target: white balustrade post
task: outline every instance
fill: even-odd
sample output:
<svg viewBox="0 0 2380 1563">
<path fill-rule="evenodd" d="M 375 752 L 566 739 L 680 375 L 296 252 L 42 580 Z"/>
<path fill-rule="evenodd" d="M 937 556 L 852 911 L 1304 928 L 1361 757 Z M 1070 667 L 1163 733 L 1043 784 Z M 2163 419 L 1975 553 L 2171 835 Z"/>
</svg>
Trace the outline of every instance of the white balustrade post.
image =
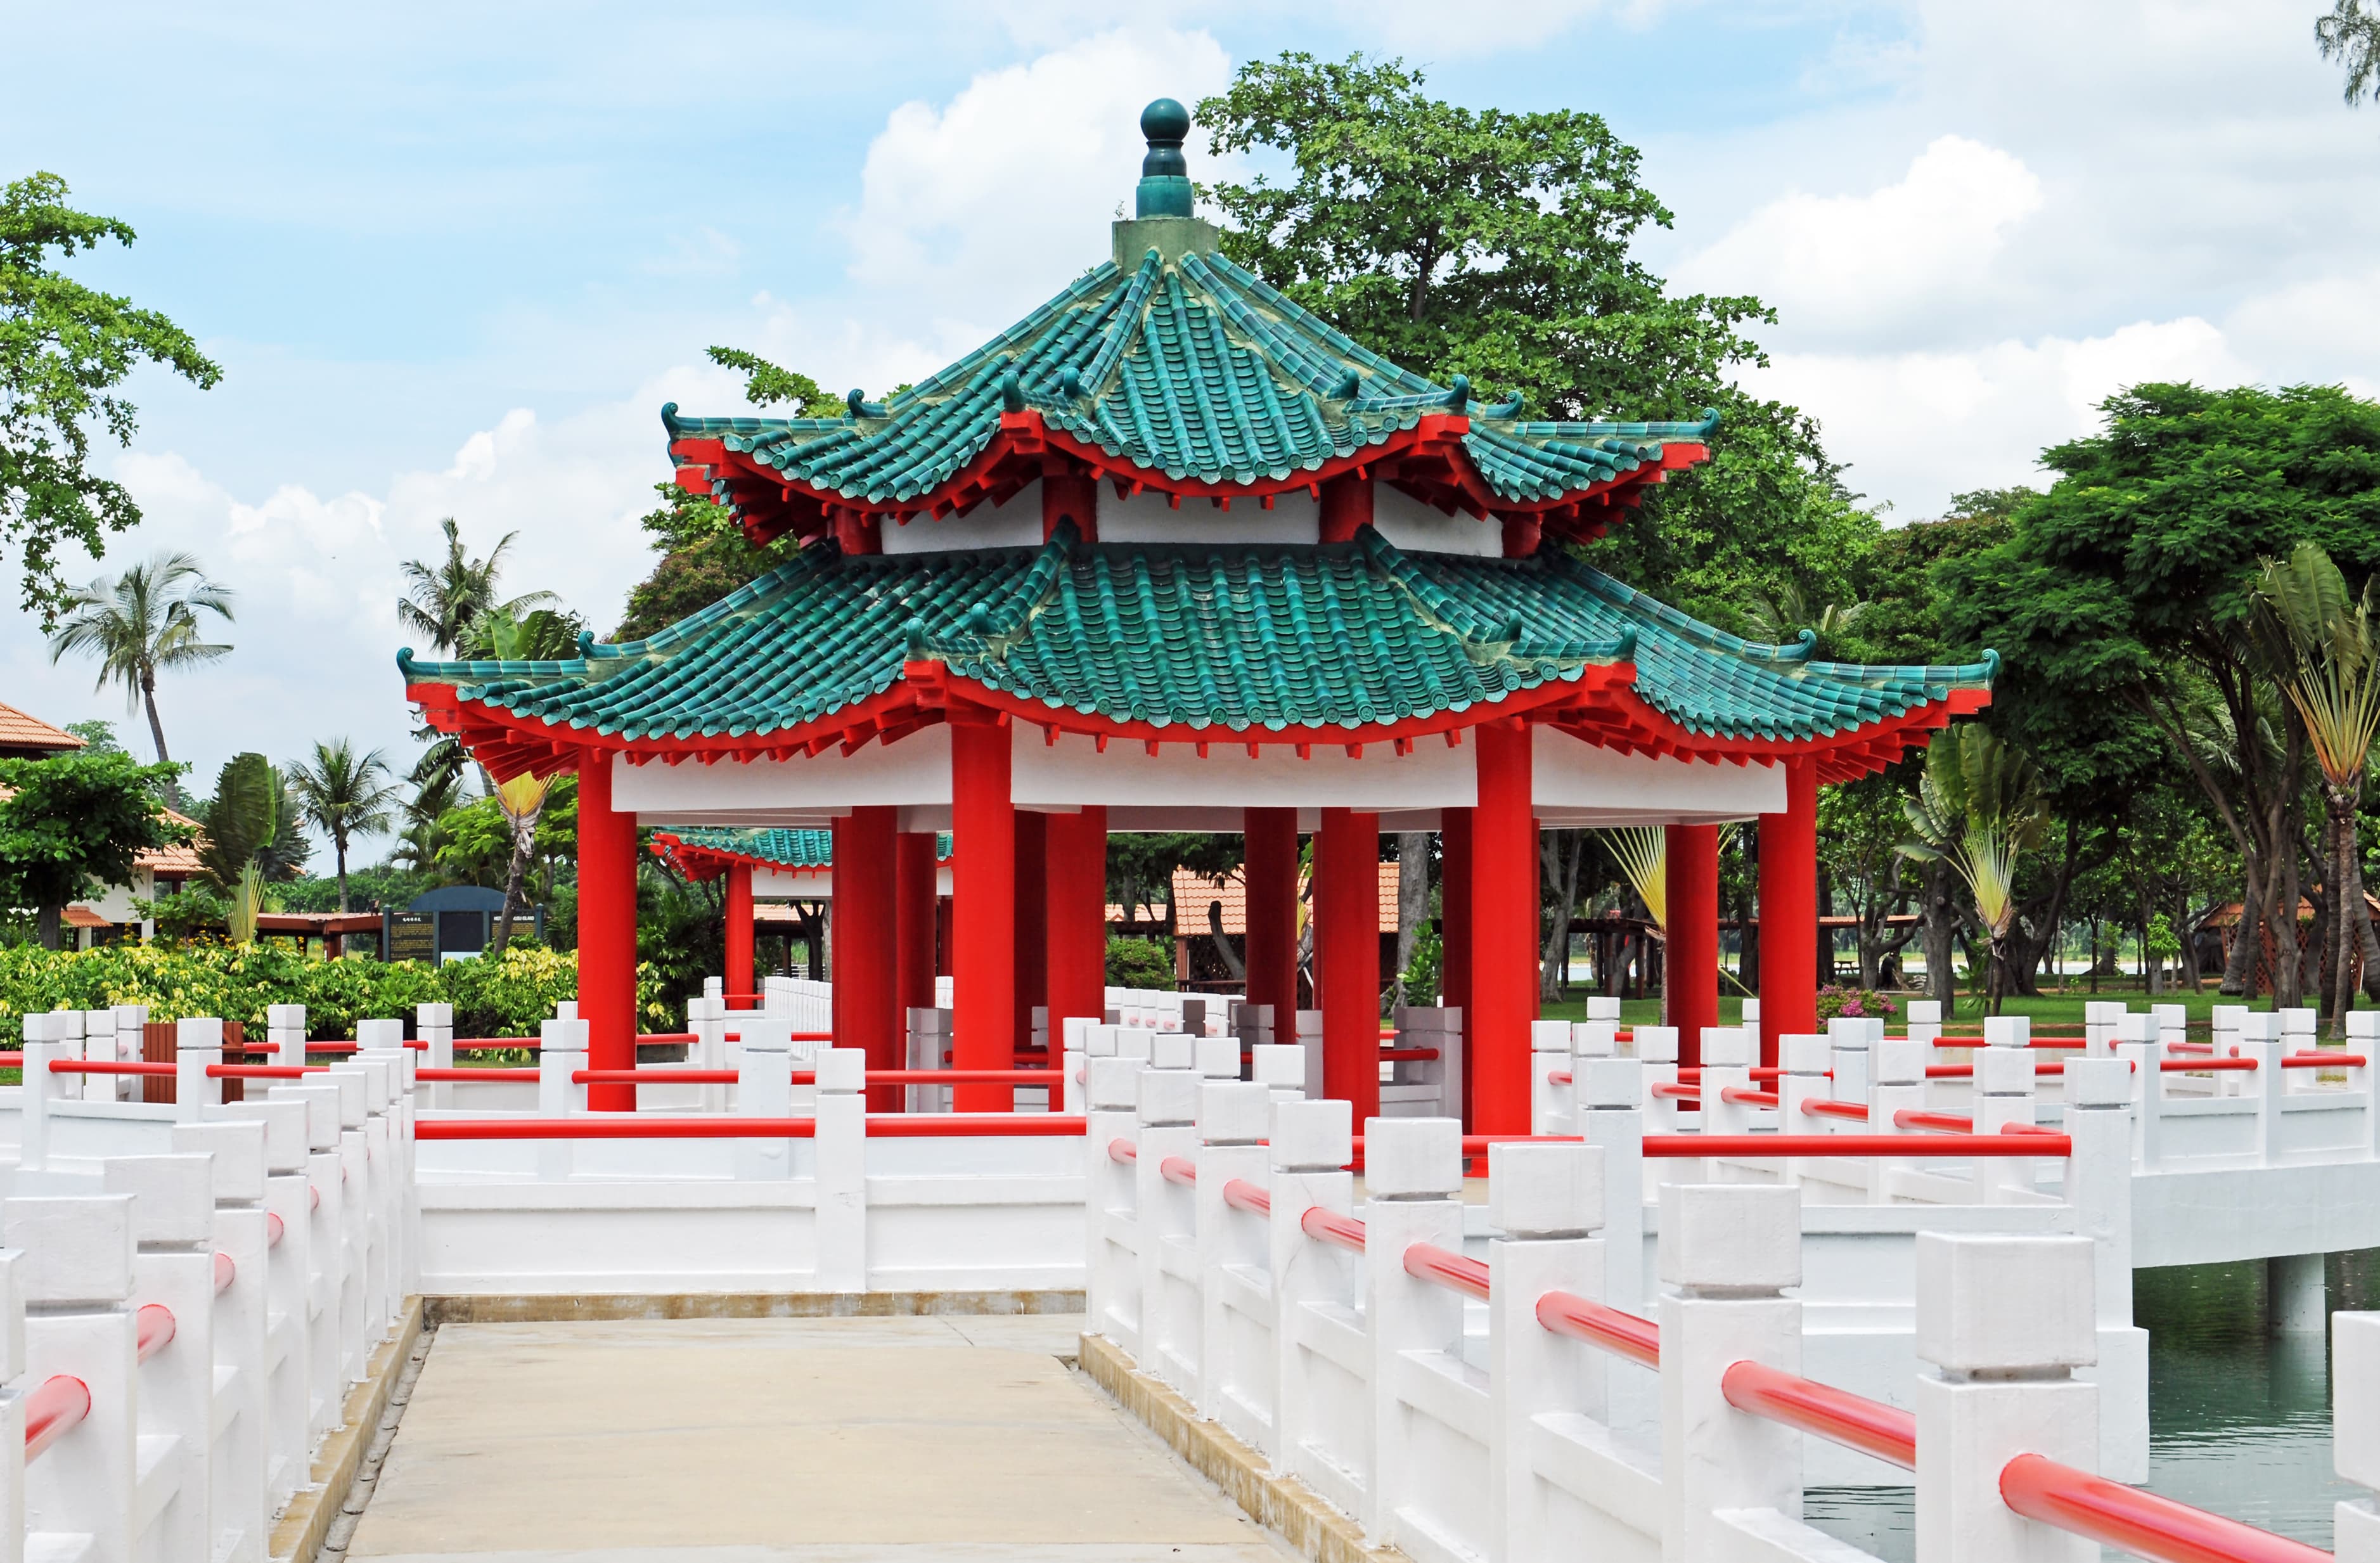
<svg viewBox="0 0 2380 1563">
<path fill-rule="evenodd" d="M 1570 1072 L 1572 1046 L 1570 1023 L 1542 1020 L 1531 1022 L 1530 1093 L 1532 1133 L 1541 1135 L 1571 1133 L 1568 1107 L 1573 1089 L 1557 1085 L 1551 1076 Z"/>
<path fill-rule="evenodd" d="M 2161 1064 L 2165 1055 L 2153 1015 L 2127 1013 L 2119 1018 L 2115 1053 L 2131 1063 L 2134 1114 L 2133 1152 L 2137 1168 L 2153 1170 L 2162 1163 L 2160 1122 L 2165 1094 Z"/>
<path fill-rule="evenodd" d="M 278 1510 L 309 1476 L 310 1402 L 308 1388 L 311 1227 L 308 1181 L 307 1106 L 302 1102 L 252 1097 L 224 1109 L 227 1118 L 255 1121 L 261 1126 L 265 1173 L 262 1200 L 267 1252 L 262 1311 L 266 1323 L 262 1391 L 267 1444 L 264 1451 L 268 1510 Z"/>
<path fill-rule="evenodd" d="M 344 1382 L 342 1378 L 341 1307 L 346 1260 L 342 1202 L 338 1090 L 322 1078 L 323 1084 L 273 1085 L 267 1094 L 267 1104 L 292 1102 L 304 1109 L 306 1142 L 305 1241 L 298 1252 L 306 1258 L 307 1360 L 302 1368 L 309 1399 L 309 1446 L 338 1422 Z"/>
<path fill-rule="evenodd" d="M 30 1012 L 22 1017 L 19 1165 L 25 1170 L 38 1170 L 47 1166 L 52 1104 L 63 1097 L 65 1077 L 54 1073 L 48 1066 L 63 1057 L 62 1046 L 51 1040 L 51 1016 Z"/>
<path fill-rule="evenodd" d="M 85 1058 L 91 1062 L 119 1062 L 118 1045 L 112 1010 L 101 1009 L 81 1012 Z M 137 1076 L 106 1075 L 88 1077 L 91 1085 L 91 1098 L 106 1101 L 126 1099 L 127 1087 L 137 1084 Z"/>
<path fill-rule="evenodd" d="M 25 1466 L 23 1496 L 28 1553 L 86 1557 L 109 1563 L 136 1557 L 134 1525 L 140 1493 L 136 1375 L 136 1326 L 132 1295 L 135 1250 L 132 1199 L 125 1194 L 74 1197 L 18 1197 L 0 1202 L 0 1244 L 22 1253 L 14 1268 L 29 1313 L 24 1321 L 23 1383 L 34 1394 L 54 1375 L 79 1379 L 88 1393 L 90 1411 L 80 1424 L 60 1436 Z M 73 1537 L 88 1537 L 86 1552 L 76 1553 Z"/>
<path fill-rule="evenodd" d="M 2252 1095 L 2255 1107 L 2253 1153 L 2259 1165 L 2272 1166 L 2282 1128 L 2284 1099 L 2290 1088 L 2289 1074 L 2281 1063 L 2290 1048 L 2289 1040 L 2243 1036 L 2238 1041 L 2218 1048 L 2218 1059 L 2233 1055 L 2254 1061 L 2254 1072 L 2233 1071 L 2216 1077 L 2239 1082 L 2244 1093 Z"/>
<path fill-rule="evenodd" d="M 2125 1005 L 2121 1001 L 2087 1000 L 2083 1007 L 2084 1018 L 2085 1056 L 2096 1059 L 2110 1056 L 2121 1015 L 2125 1012 Z"/>
<path fill-rule="evenodd" d="M 1275 1309 L 1276 1468 L 1298 1474 L 1307 1468 L 1306 1446 L 1318 1424 L 1317 1382 L 1328 1382 L 1344 1371 L 1307 1343 L 1308 1315 L 1322 1310 L 1348 1310 L 1360 1297 L 1360 1275 L 1353 1256 L 1307 1238 L 1301 1221 L 1310 1208 L 1346 1216 L 1353 1206 L 1353 1174 L 1346 1169 L 1353 1154 L 1352 1103 L 1325 1098 L 1274 1102 L 1270 1139 L 1269 1256 Z M 1358 1473 L 1371 1467 L 1366 1429 L 1351 1436 L 1363 1446 L 1338 1451 Z"/>
<path fill-rule="evenodd" d="M 1196 1403 L 1203 1414 L 1243 1427 L 1246 1420 L 1225 1404 L 1227 1396 L 1265 1420 L 1271 1415 L 1271 1361 L 1252 1364 L 1232 1350 L 1230 1289 L 1269 1284 L 1265 1228 L 1255 1215 L 1226 1204 L 1224 1191 L 1233 1180 L 1265 1187 L 1272 1095 L 1266 1084 L 1206 1078 L 1197 1090 L 1197 1179 L 1193 1190 L 1199 1310 L 1198 1377 Z M 1237 1053 L 1238 1037 L 1221 1037 Z M 1246 1385 L 1252 1367 L 1258 1383 Z"/>
<path fill-rule="evenodd" d="M 1411 1275 L 1404 1264 L 1409 1248 L 1426 1244 L 1459 1255 L 1463 1246 L 1463 1175 L 1462 1121 L 1452 1118 L 1371 1119 L 1366 1123 L 1366 1288 L 1374 1457 L 1364 1522 L 1367 1533 L 1419 1555 L 1418 1540 L 1430 1534 L 1428 1509 L 1415 1501 L 1416 1488 L 1448 1486 L 1429 1479 L 1424 1463 L 1430 1458 L 1410 1436 L 1403 1387 L 1413 1354 L 1435 1352 L 1459 1358 L 1463 1350 L 1463 1299 L 1458 1292 Z M 1493 1508 L 1495 1493 L 1473 1494 L 1481 1509 Z"/>
<path fill-rule="evenodd" d="M 2332 1315 L 2333 1450 L 2336 1474 L 2366 1489 L 2366 1496 L 2336 1504 L 2333 1546 L 2338 1563 L 2380 1563 L 2380 1312 L 2341 1312 Z"/>
<path fill-rule="evenodd" d="M 1779 1048 L 1779 1073 L 1775 1088 L 1779 1100 L 1776 1125 L 1779 1133 L 1792 1135 L 1832 1133 L 1838 1121 L 1806 1113 L 1803 1104 L 1830 1099 L 1832 1084 L 1827 1076 L 1832 1052 L 1827 1038 L 1819 1034 L 1781 1036 Z M 1782 1181 L 1798 1184 L 1807 1165 L 1807 1158 L 1788 1158 L 1782 1165 Z"/>
<path fill-rule="evenodd" d="M 70 1063 L 90 1062 L 84 1034 L 84 1017 L 80 1011 L 54 1010 L 42 1015 L 45 1038 L 55 1046 L 58 1058 Z M 60 1083 L 58 1097 L 68 1100 L 94 1100 L 113 1096 L 113 1082 L 102 1077 L 75 1072 L 57 1077 Z"/>
<path fill-rule="evenodd" d="M 1658 1088 L 1678 1084 L 1679 1052 L 1677 1028 L 1666 1026 L 1639 1026 L 1634 1029 L 1634 1055 L 1643 1069 L 1645 1098 L 1645 1129 L 1647 1133 L 1680 1133 L 1681 1126 L 1675 1099 L 1662 1094 Z M 1670 1169 L 1657 1169 L 1657 1176 L 1668 1181 Z"/>
<path fill-rule="evenodd" d="M 376 1241 L 382 1256 L 376 1273 L 377 1318 L 392 1322 L 400 1312 L 407 1289 L 405 1243 L 407 1195 L 413 1177 L 405 1160 L 408 1144 L 405 1121 L 408 1107 L 407 1075 L 411 1055 L 405 1044 L 402 1021 L 391 1017 L 358 1021 L 356 1065 L 367 1072 L 367 1148 L 370 1169 Z"/>
<path fill-rule="evenodd" d="M 1857 1017 L 1836 1017 L 1828 1020 L 1827 1028 L 1835 1100 L 1867 1102 L 1872 1076 L 1872 1052 L 1868 1027 Z M 1925 1027 L 1912 1018 L 1908 1044 L 1916 1047 L 1930 1060 L 1934 1036 L 1915 1035 Z M 1931 1025 L 1932 1033 L 1938 1035 L 1938 1023 Z M 1913 1015 L 1919 1001 L 1912 1001 L 1911 1008 Z"/>
<path fill-rule="evenodd" d="M 727 1023 L 724 999 L 708 993 L 702 997 L 689 999 L 687 1005 L 687 1028 L 695 1039 L 689 1048 L 690 1067 L 699 1071 L 720 1072 L 727 1069 L 724 1036 Z M 700 1111 L 714 1116 L 726 1111 L 727 1087 L 722 1084 L 706 1084 L 696 1088 Z"/>
<path fill-rule="evenodd" d="M 104 1193 L 129 1198 L 135 1242 L 132 1301 L 137 1308 L 164 1308 L 170 1340 L 137 1365 L 134 1410 L 143 1443 L 160 1451 L 164 1468 L 146 1479 L 167 1493 L 145 1533 L 144 1546 L 157 1558 L 208 1557 L 214 1530 L 211 1519 L 214 1348 L 213 1203 L 210 1158 L 202 1154 L 116 1157 L 100 1164 Z"/>
<path fill-rule="evenodd" d="M 2090 1242 L 2082 1237 L 1921 1233 L 1916 1236 L 1916 1356 L 1936 1370 L 1916 1379 L 1916 1557 L 1920 1563 L 2087 1563 L 2100 1555 L 2097 1544 L 2013 1513 L 1999 1495 L 2001 1472 L 2018 1455 L 2034 1454 L 2087 1471 L 2097 1466 L 2098 1387 L 2072 1376 L 2072 1369 L 2096 1361 Z"/>
<path fill-rule="evenodd" d="M 20 1267 L 26 1256 L 15 1249 L 0 1249 L 0 1563 L 23 1563 L 27 1526 L 25 1508 L 25 1421 L 29 1385 L 22 1382 L 25 1371 L 25 1311 Z"/>
<path fill-rule="evenodd" d="M 1930 1044 L 1907 1041 L 1886 1041 L 1872 1051 L 1873 1084 L 1868 1089 L 1868 1133 L 1882 1134 L 1904 1133 L 1895 1121 L 1901 1110 L 1923 1110 L 1926 1097 L 1925 1071 L 1935 1055 Z M 1868 1160 L 1870 1204 L 1891 1204 L 1900 1182 L 1896 1174 L 1905 1164 L 1897 1158 L 1873 1157 Z M 1839 1048 L 1835 1053 L 1839 1062 L 1843 1055 Z"/>
<path fill-rule="evenodd" d="M 1787 1186 L 1671 1184 L 1663 1189 L 1659 1242 L 1660 1330 L 1662 1557 L 1670 1563 L 1739 1556 L 1739 1535 L 1726 1510 L 1767 1510 L 1797 1523 L 1801 1516 L 1802 1436 L 1779 1424 L 1738 1410 L 1724 1398 L 1721 1378 L 1736 1362 L 1750 1360 L 1794 1375 L 1801 1367 L 1801 1303 L 1780 1294 L 1801 1283 L 1801 1191 Z"/>
<path fill-rule="evenodd" d="M 441 1002 L 424 1002 L 417 1006 L 416 1024 L 417 1037 L 425 1044 L 420 1056 L 422 1066 L 442 1071 L 455 1068 L 452 1005 Z M 454 1107 L 454 1087 L 448 1083 L 433 1083 L 429 1093 L 429 1106 L 437 1110 Z"/>
<path fill-rule="evenodd" d="M 1084 1116 L 1087 1104 L 1087 1062 L 1091 1032 L 1101 1024 L 1088 1017 L 1070 1016 L 1062 1018 L 1060 1038 L 1063 1053 L 1060 1060 L 1059 1089 L 1053 1100 L 1053 1110 L 1071 1116 Z"/>
<path fill-rule="evenodd" d="M 215 1373 L 213 1423 L 222 1430 L 214 1438 L 211 1510 L 216 1563 L 264 1563 L 268 1548 L 269 1303 L 273 1293 L 267 1211 L 267 1127 L 258 1121 L 229 1119 L 175 1127 L 173 1142 L 176 1152 L 204 1152 L 211 1157 L 213 1203 L 211 1246 L 219 1262 L 212 1304 L 212 1358 Z"/>
<path fill-rule="evenodd" d="M 176 1117 L 183 1121 L 195 1121 L 202 1117 L 207 1107 L 221 1103 L 221 1081 L 208 1076 L 207 1070 L 223 1062 L 223 1022 L 216 1017 L 188 1017 L 176 1022 Z"/>
<path fill-rule="evenodd" d="M 1726 1099 L 1728 1091 L 1748 1091 L 1751 1087 L 1750 1069 L 1757 1055 L 1756 1038 L 1739 1027 L 1706 1027 L 1702 1031 L 1699 1128 L 1706 1134 L 1744 1134 L 1754 1131 L 1755 1109 L 1742 1103 Z M 1710 1173 L 1714 1181 L 1729 1181 L 1736 1175 L 1734 1169 L 1713 1163 Z"/>
<path fill-rule="evenodd" d="M 1999 1134 L 2010 1125 L 2033 1125 L 2035 1121 L 2035 1056 L 2031 1048 L 1999 1047 L 1979 1050 L 1976 1056 L 1972 1124 L 1975 1134 Z M 2009 1158 L 1975 1162 L 1974 1179 L 1981 1203 L 2013 1203 L 2012 1195 L 2036 1192 L 2034 1163 L 2031 1158 Z"/>
<path fill-rule="evenodd" d="M 1536 1316 L 1539 1299 L 1555 1290 L 1599 1301 L 1605 1292 L 1604 1241 L 1597 1236 L 1605 1204 L 1603 1151 L 1587 1144 L 1500 1144 L 1489 1146 L 1489 1222 L 1500 1233 L 1488 1242 L 1488 1389 L 1492 1405 L 1490 1498 L 1495 1524 L 1488 1555 L 1494 1559 L 1524 1560 L 1558 1557 L 1568 1539 L 1557 1530 L 1531 1466 L 1529 1452 L 1537 1417 L 1564 1413 L 1607 1422 L 1609 1363 L 1601 1351 L 1547 1331 Z"/>
<path fill-rule="evenodd" d="M 1088 1328 L 1110 1339 L 1137 1358 L 1141 1311 L 1136 1256 L 1136 1160 L 1117 1160 L 1115 1146 L 1135 1145 L 1137 1129 L 1137 1082 L 1143 1060 L 1115 1053 L 1120 1028 L 1101 1024 L 1087 1039 L 1095 1052 L 1087 1060 L 1086 1167 L 1087 1231 L 1090 1250 L 1087 1270 L 1087 1309 Z"/>
<path fill-rule="evenodd" d="M 1306 1048 L 1297 1045 L 1259 1044 L 1251 1048 L 1250 1078 L 1252 1082 L 1265 1084 L 1272 1101 L 1304 1099 L 1307 1068 Z"/>
<path fill-rule="evenodd" d="M 336 1333 L 341 1384 L 360 1380 L 367 1354 L 371 1254 L 370 1186 L 365 1128 L 369 1114 L 365 1099 L 365 1076 L 352 1068 L 334 1064 L 321 1078 L 334 1094 L 337 1112 L 336 1169 L 339 1195 L 335 1209 L 337 1254 Z"/>
<path fill-rule="evenodd" d="M 364 1358 L 394 1311 L 390 1283 L 392 1252 L 388 1216 L 388 1186 L 391 1181 L 385 1111 L 386 1072 L 384 1066 L 364 1062 L 359 1054 L 348 1061 L 332 1065 L 327 1077 L 343 1091 L 343 1157 L 350 1157 L 347 1209 L 359 1259 L 360 1312 L 354 1377 L 361 1377 Z M 346 1094 L 351 1090 L 361 1105 L 351 1122 Z M 352 1139 L 359 1147 L 350 1152 L 346 1143 Z"/>
<path fill-rule="evenodd" d="M 739 1030 L 743 1050 L 738 1067 L 737 1114 L 744 1117 L 783 1118 L 793 1117 L 793 1024 L 781 1016 L 742 1016 Z M 734 1159 L 738 1179 L 775 1181 L 792 1176 L 792 1151 L 790 1140 L 745 1138 L 735 1141 Z"/>
<path fill-rule="evenodd" d="M 1643 1258 L 1645 1200 L 1644 1088 L 1646 1066 L 1630 1058 L 1577 1060 L 1579 1132 L 1584 1142 L 1599 1152 L 1598 1187 L 1603 1202 L 1594 1227 L 1602 1231 L 1604 1286 L 1598 1299 L 1625 1311 L 1641 1313 L 1647 1306 Z"/>
<path fill-rule="evenodd" d="M 2380 1011 L 2352 1011 L 2347 1017 L 2347 1053 L 2368 1060 L 2362 1066 L 2346 1066 L 2346 1090 L 2362 1095 L 2365 1127 L 2357 1143 L 2363 1154 L 2380 1159 L 2380 1089 L 2375 1089 L 2375 1082 L 2380 1082 Z"/>
<path fill-rule="evenodd" d="M 866 1109 L 866 1054 L 861 1048 L 829 1047 L 819 1048 L 815 1056 L 816 1096 L 814 1131 L 818 1286 L 824 1290 L 857 1294 L 867 1291 Z"/>
<path fill-rule="evenodd" d="M 1164 1177 L 1162 1168 L 1167 1159 L 1193 1159 L 1197 1144 L 1196 1117 L 1201 1079 L 1194 1068 L 1194 1039 L 1181 1033 L 1151 1033 L 1152 1061 L 1136 1080 L 1136 1159 L 1134 1166 L 1141 1344 L 1136 1353 L 1142 1366 L 1196 1401 L 1198 1366 L 1196 1354 L 1203 1321 L 1196 1293 L 1196 1202 L 1192 1190 Z"/>
</svg>

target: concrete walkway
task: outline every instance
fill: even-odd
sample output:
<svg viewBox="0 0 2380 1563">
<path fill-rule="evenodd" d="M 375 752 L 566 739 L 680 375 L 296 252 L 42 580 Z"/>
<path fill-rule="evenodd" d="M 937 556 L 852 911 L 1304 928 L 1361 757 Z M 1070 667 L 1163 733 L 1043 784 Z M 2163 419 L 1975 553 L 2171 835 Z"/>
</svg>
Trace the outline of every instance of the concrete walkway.
<svg viewBox="0 0 2380 1563">
<path fill-rule="evenodd" d="M 348 1557 L 394 1563 L 1281 1563 L 1292 1555 L 1057 1358 L 1075 1352 L 1080 1315 L 446 1326 L 439 1331 Z"/>
</svg>

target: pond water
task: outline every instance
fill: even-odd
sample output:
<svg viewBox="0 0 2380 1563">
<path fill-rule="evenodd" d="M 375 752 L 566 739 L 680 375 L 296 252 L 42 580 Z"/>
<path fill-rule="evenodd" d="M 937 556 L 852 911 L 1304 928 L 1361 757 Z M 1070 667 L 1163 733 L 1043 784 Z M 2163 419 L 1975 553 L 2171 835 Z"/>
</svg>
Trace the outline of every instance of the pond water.
<svg viewBox="0 0 2380 1563">
<path fill-rule="evenodd" d="M 2135 1277 L 2135 1321 L 2150 1332 L 2151 1491 L 2318 1546 L 2331 1546 L 2333 1505 L 2362 1491 L 2336 1478 L 2331 1462 L 2327 1339 L 2316 1335 L 2276 1336 L 2269 1331 L 2263 1263 L 2142 1270 Z M 1805 1518 L 1813 1524 L 1891 1563 L 1913 1563 L 1912 1489 L 1900 1488 L 1812 1488 L 1805 1496 Z M 2328 1256 L 2329 1302 L 2334 1309 L 2380 1309 L 2380 1250 Z"/>
</svg>

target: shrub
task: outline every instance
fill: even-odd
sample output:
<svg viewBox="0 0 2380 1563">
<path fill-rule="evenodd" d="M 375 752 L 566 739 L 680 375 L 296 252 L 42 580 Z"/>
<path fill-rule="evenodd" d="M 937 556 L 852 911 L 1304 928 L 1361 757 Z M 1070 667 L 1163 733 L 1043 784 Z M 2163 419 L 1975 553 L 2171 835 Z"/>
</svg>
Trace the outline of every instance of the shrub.
<svg viewBox="0 0 2380 1563">
<path fill-rule="evenodd" d="M 1886 993 L 1830 986 L 1819 987 L 1816 997 L 1816 1016 L 1820 1024 L 1836 1016 L 1853 1017 L 1890 1018 L 1898 1014 L 1898 1008 L 1891 998 Z"/>
<path fill-rule="evenodd" d="M 1171 990 L 1176 984 L 1172 952 L 1161 940 L 1148 938 L 1112 937 L 1107 941 L 1106 979 L 1109 986 L 1146 989 Z"/>
</svg>

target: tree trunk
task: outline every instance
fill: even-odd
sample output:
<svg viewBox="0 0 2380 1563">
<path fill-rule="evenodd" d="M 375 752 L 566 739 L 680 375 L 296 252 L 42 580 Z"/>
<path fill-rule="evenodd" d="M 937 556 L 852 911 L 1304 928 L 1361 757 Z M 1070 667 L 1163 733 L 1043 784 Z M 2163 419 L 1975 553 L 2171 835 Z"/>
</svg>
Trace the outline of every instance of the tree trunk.
<svg viewBox="0 0 2380 1563">
<path fill-rule="evenodd" d="M 1399 869 L 1398 923 L 1394 981 L 1395 1001 L 1400 1007 L 1409 1002 L 1405 988 L 1405 973 L 1412 965 L 1416 939 L 1428 918 L 1429 892 L 1429 832 L 1398 832 L 1395 838 Z M 1233 975 L 1242 975 L 1234 964 Z"/>
<path fill-rule="evenodd" d="M 1924 924 L 1929 989 L 1933 998 L 1943 1004 L 1942 1015 L 1948 1020 L 1955 1009 L 1956 992 L 1953 964 L 1956 913 L 1951 891 L 1952 870 L 1947 862 L 1937 860 L 1927 865 Z"/>
<path fill-rule="evenodd" d="M 55 951 L 61 948 L 63 928 L 63 906 L 58 904 L 43 904 L 37 909 L 36 921 L 37 939 L 42 949 Z"/>
<path fill-rule="evenodd" d="M 2218 987 L 2219 995 L 2253 998 L 2257 958 L 2264 921 L 2263 909 L 2267 900 L 2265 880 L 2270 875 L 2259 873 L 2259 864 L 2252 857 L 2243 866 L 2241 913 L 2236 924 L 2232 944 Z"/>
<path fill-rule="evenodd" d="M 1576 890 L 1584 852 L 1584 831 L 1567 830 L 1542 831 L 1541 860 L 1544 888 L 1554 899 L 1542 943 L 1540 968 L 1540 1000 L 1546 1001 L 1560 1001 L 1567 982 L 1571 916 L 1576 905 Z"/>
<path fill-rule="evenodd" d="M 349 891 L 346 858 L 346 840 L 343 834 L 334 834 L 334 841 L 337 884 L 337 911 L 344 915 L 349 911 Z"/>
<path fill-rule="evenodd" d="M 2347 1012 L 2353 1008 L 2355 991 L 2354 970 L 2359 940 L 2354 906 L 2361 899 L 2356 860 L 2356 794 L 2345 788 L 2325 786 L 2325 799 L 2331 818 L 2334 862 L 2329 876 L 2333 889 L 2335 936 L 2333 940 L 2330 1036 L 2335 1039 L 2344 1038 Z"/>
<path fill-rule="evenodd" d="M 2271 877 L 2277 882 L 2266 908 L 2267 924 L 2274 939 L 2273 978 L 2276 1009 L 2299 1007 L 2302 994 L 2302 951 L 2298 938 L 2299 911 L 2303 892 L 2295 850 L 2276 849 L 2276 869 Z"/>
<path fill-rule="evenodd" d="M 504 893 L 496 927 L 493 931 L 489 945 L 489 953 L 501 955 L 508 944 L 512 921 L 519 904 L 519 894 L 529 857 L 533 850 L 536 823 L 542 811 L 540 806 L 513 822 L 513 848 L 508 865 Z"/>
<path fill-rule="evenodd" d="M 143 672 L 140 685 L 158 763 L 163 764 L 170 763 L 158 709 L 154 698 L 154 675 Z M 169 804 L 178 806 L 183 800 L 176 780 L 169 777 L 165 784 Z"/>
<path fill-rule="evenodd" d="M 1245 981 L 1245 969 L 1244 960 L 1232 948 L 1223 929 L 1220 901 L 1210 901 L 1208 905 L 1208 920 L 1211 940 L 1231 978 L 1236 981 Z M 1402 972 L 1411 962 L 1408 953 L 1401 965 L 1398 985 L 1399 1003 L 1403 1002 Z M 1401 930 L 1400 939 L 1401 947 L 1404 941 Z"/>
</svg>

